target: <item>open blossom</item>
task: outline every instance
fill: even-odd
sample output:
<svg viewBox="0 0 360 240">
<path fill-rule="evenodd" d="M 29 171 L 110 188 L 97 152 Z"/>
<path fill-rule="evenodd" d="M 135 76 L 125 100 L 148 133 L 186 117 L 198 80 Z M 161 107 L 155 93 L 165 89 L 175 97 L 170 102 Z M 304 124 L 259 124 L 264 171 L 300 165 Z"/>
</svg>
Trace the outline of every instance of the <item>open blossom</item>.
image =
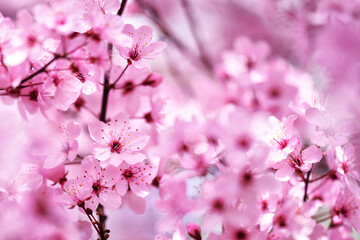
<svg viewBox="0 0 360 240">
<path fill-rule="evenodd" d="M 117 47 L 121 56 L 126 59 L 131 63 L 138 69 L 146 68 L 150 68 L 148 63 L 143 61 L 143 59 L 154 59 L 160 55 L 162 51 L 166 46 L 166 43 L 160 41 L 151 43 L 153 36 L 152 29 L 148 26 L 142 26 L 136 29 L 130 24 L 126 24 L 124 27 L 123 32 L 128 35 L 132 38 L 132 42 L 130 46 L 119 46 Z"/>
<path fill-rule="evenodd" d="M 311 137 L 311 141 L 316 144 L 320 146 L 332 145 L 333 146 L 338 146 L 346 144 L 348 142 L 348 138 L 351 134 L 355 132 L 355 126 L 350 122 L 346 119 L 341 119 L 333 113 L 323 111 L 322 112 L 316 108 L 310 107 L 305 111 L 306 118 L 309 122 L 317 126 L 318 130 L 314 131 Z"/>
<path fill-rule="evenodd" d="M 57 201 L 65 205 L 70 206 L 70 208 L 74 208 L 76 205 L 80 206 L 84 206 L 83 203 L 91 197 L 92 190 L 92 186 L 90 182 L 89 181 L 85 181 L 82 179 L 72 179 L 74 180 L 69 180 L 65 183 L 63 188 L 64 190 L 67 194 L 66 195 L 62 195 L 56 198 Z"/>
<path fill-rule="evenodd" d="M 121 203 L 121 199 L 120 195 L 116 192 L 114 187 L 115 183 L 119 180 L 120 174 L 118 168 L 113 166 L 109 165 L 105 168 L 101 168 L 99 162 L 93 156 L 89 156 L 82 159 L 81 166 L 83 171 L 83 175 L 77 178 L 84 181 L 84 187 L 83 191 L 91 190 L 91 195 L 85 203 L 85 207 L 91 209 L 95 211 L 99 203 L 100 203 L 107 208 L 111 209 L 115 209 L 119 207 Z"/>
<path fill-rule="evenodd" d="M 227 74 L 233 77 L 239 78 L 243 81 L 244 77 L 249 74 L 251 78 L 253 72 L 258 72 L 264 65 L 263 63 L 268 56 L 270 51 L 270 49 L 266 42 L 262 41 L 257 42 L 253 42 L 248 38 L 243 36 L 238 38 L 234 41 L 234 51 L 225 51 L 222 56 L 224 60 L 224 68 Z"/>
<path fill-rule="evenodd" d="M 358 231 L 360 231 L 360 203 L 359 199 L 355 198 L 353 194 L 346 188 L 343 190 L 341 190 L 340 194 L 339 194 L 334 207 L 332 210 L 333 215 L 332 216 L 332 221 L 334 225 L 341 224 L 341 223 L 345 225 L 350 228 L 353 227 Z"/>
<path fill-rule="evenodd" d="M 93 153 L 96 158 L 101 161 L 109 160 L 109 163 L 115 166 L 119 166 L 124 161 L 130 164 L 134 164 L 142 161 L 146 159 L 145 155 L 141 151 L 147 144 L 149 140 L 149 136 L 145 133 L 139 131 L 138 129 L 132 130 L 129 124 L 129 118 L 125 114 L 121 113 L 113 118 L 111 122 L 106 123 L 100 122 L 100 121 L 89 125 L 90 136 L 95 142 L 93 146 Z"/>
<path fill-rule="evenodd" d="M 296 146 L 300 144 L 298 138 L 294 135 L 293 130 L 293 124 L 297 117 L 296 115 L 290 115 L 289 117 L 281 121 L 276 118 L 277 117 L 272 116 L 269 118 L 270 126 L 271 124 L 269 133 L 267 137 L 267 141 L 272 148 L 272 152 L 270 154 L 271 159 L 274 161 L 279 161 L 284 159 L 289 154 L 295 150 Z"/>
<path fill-rule="evenodd" d="M 78 150 L 78 143 L 76 139 L 79 137 L 81 130 L 79 124 L 73 122 L 69 122 L 66 126 L 62 125 L 58 126 L 57 132 L 59 133 L 58 138 L 59 141 L 55 148 L 49 154 L 44 163 L 44 168 L 52 168 L 57 166 L 62 163 L 67 159 L 73 161 L 76 157 Z"/>
<path fill-rule="evenodd" d="M 348 188 L 356 197 L 360 197 L 360 191 L 359 193 L 360 187 L 358 183 L 358 182 L 360 178 L 360 166 L 359 159 L 355 157 L 355 150 L 353 145 L 351 144 L 347 144 L 342 147 L 338 146 L 337 146 L 335 150 L 336 152 L 336 158 L 334 159 L 335 167 L 342 177 L 342 179 L 345 183 Z"/>
<path fill-rule="evenodd" d="M 124 162 L 119 166 L 121 177 L 116 185 L 116 189 L 118 193 L 122 196 L 126 194 L 129 189 L 135 193 L 138 197 L 144 197 L 149 194 L 149 188 L 153 180 L 156 175 L 156 168 L 147 162 L 142 162 L 132 165 L 130 165 Z"/>
<path fill-rule="evenodd" d="M 320 161 L 322 157 L 322 151 L 315 146 L 311 146 L 302 151 L 300 150 L 301 146 L 298 146 L 295 150 L 284 159 L 278 162 L 271 164 L 273 168 L 277 169 L 276 176 L 278 179 L 285 180 L 289 180 L 291 176 L 295 171 L 295 170 L 299 170 L 303 172 L 307 172 L 311 170 L 312 164 L 316 163 Z"/>
</svg>

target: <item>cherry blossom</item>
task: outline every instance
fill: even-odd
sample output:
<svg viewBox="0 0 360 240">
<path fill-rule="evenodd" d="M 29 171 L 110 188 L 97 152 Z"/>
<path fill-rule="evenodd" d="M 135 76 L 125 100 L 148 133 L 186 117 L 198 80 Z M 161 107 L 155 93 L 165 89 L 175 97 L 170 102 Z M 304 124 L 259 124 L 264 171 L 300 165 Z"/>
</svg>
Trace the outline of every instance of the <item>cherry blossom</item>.
<svg viewBox="0 0 360 240">
<path fill-rule="evenodd" d="M 121 113 L 113 118 L 111 122 L 105 124 L 101 122 L 93 123 L 89 125 L 90 136 L 96 142 L 93 146 L 93 151 L 94 155 L 98 160 L 103 161 L 109 160 L 109 163 L 118 166 L 124 161 L 130 164 L 134 164 L 142 161 L 146 159 L 145 155 L 141 151 L 146 145 L 149 140 L 149 136 L 145 133 L 141 132 L 136 128 L 134 132 L 129 124 L 129 118 L 125 114 Z"/>
<path fill-rule="evenodd" d="M 144 197 L 149 194 L 149 188 L 151 184 L 153 179 L 156 175 L 156 168 L 147 162 L 142 162 L 132 165 L 127 164 L 126 162 L 122 162 L 119 167 L 121 176 L 119 180 L 116 184 L 116 191 L 122 196 L 126 194 L 129 189 L 133 192 L 140 197 Z"/>
<path fill-rule="evenodd" d="M 360 177 L 358 160 L 360 155 L 359 108 L 360 17 L 359 4 L 352 1 L 265 1 L 260 4 L 244 1 L 83 0 L 28 0 L 25 7 L 25 1 L 0 1 L 0 181 L 0 211 L 1 239 L 156 239 L 160 240 L 277 239 L 354 239 L 360 231 L 359 207 Z"/>
<path fill-rule="evenodd" d="M 90 182 L 77 179 L 76 180 L 72 180 L 66 181 L 66 182 L 63 187 L 65 192 L 68 194 L 66 195 L 61 195 L 63 196 L 57 198 L 59 202 L 60 202 L 68 206 L 70 206 L 70 208 L 74 208 L 76 206 L 83 206 L 84 208 L 84 203 L 85 201 L 90 199 L 91 197 L 92 190 L 92 186 Z"/>
<path fill-rule="evenodd" d="M 338 196 L 338 198 L 334 207 L 332 210 L 333 211 L 332 220 L 334 225 L 342 223 L 348 227 L 352 227 L 353 226 L 358 232 L 360 227 L 359 224 L 359 200 L 355 198 L 353 194 L 347 189 L 344 190 L 342 190 Z M 337 217 L 341 218 L 340 223 L 336 222 Z"/>
<path fill-rule="evenodd" d="M 162 50 L 166 47 L 166 43 L 162 42 L 155 42 L 151 43 L 153 36 L 152 29 L 148 26 L 142 26 L 136 29 L 130 24 L 126 24 L 124 27 L 123 32 L 132 38 L 132 44 L 128 47 L 118 47 L 120 55 L 124 58 L 128 60 L 129 63 L 134 65 L 135 67 L 140 69 L 143 68 L 149 68 L 148 63 L 143 61 L 143 59 L 154 59 L 161 54 Z"/>
<path fill-rule="evenodd" d="M 58 129 L 59 137 L 58 137 L 61 144 L 57 145 L 58 148 L 53 150 L 47 157 L 44 164 L 44 168 L 52 168 L 57 166 L 65 161 L 65 158 L 72 162 L 76 158 L 78 150 L 78 141 L 76 140 L 79 136 L 81 130 L 79 125 L 73 122 L 69 122 L 66 126 L 66 128 L 64 124 L 57 127 Z"/>
<path fill-rule="evenodd" d="M 322 151 L 315 146 L 310 146 L 304 150 L 300 150 L 299 146 L 290 154 L 284 159 L 278 162 L 273 163 L 272 166 L 273 168 L 277 169 L 276 177 L 283 180 L 289 180 L 291 175 L 297 170 L 304 172 L 310 171 L 312 164 L 316 163 L 320 161 L 322 157 Z"/>
<path fill-rule="evenodd" d="M 277 161 L 282 160 L 287 157 L 287 155 L 294 151 L 297 145 L 299 145 L 299 141 L 293 131 L 293 124 L 297 117 L 296 115 L 290 115 L 288 118 L 284 119 L 280 122 L 277 118 L 273 116 L 269 118 L 269 120 L 271 127 L 268 134 L 267 139 L 268 142 L 272 148 L 272 152 L 270 154 L 272 160 Z"/>
<path fill-rule="evenodd" d="M 119 207 L 121 203 L 121 197 L 116 193 L 115 189 L 115 185 L 118 180 L 120 176 L 119 171 L 116 167 L 110 165 L 105 168 L 100 167 L 99 162 L 93 157 L 89 156 L 84 158 L 81 165 L 83 172 L 83 176 L 78 177 L 77 180 L 81 179 L 84 182 L 75 182 L 75 185 L 79 185 L 81 187 L 78 191 L 74 186 L 75 190 L 70 189 L 72 194 L 76 193 L 76 195 L 86 192 L 90 190 L 91 192 L 90 197 L 85 203 L 85 208 L 89 208 L 95 211 L 99 203 L 110 209 L 115 209 Z"/>
<path fill-rule="evenodd" d="M 312 136 L 312 142 L 321 146 L 324 146 L 328 144 L 335 146 L 346 144 L 348 141 L 347 137 L 354 131 L 354 127 L 352 123 L 347 120 L 336 119 L 333 114 L 325 112 L 321 112 L 316 108 L 308 108 L 305 113 L 308 121 L 313 124 L 319 127 L 319 131 L 315 131 Z"/>
</svg>

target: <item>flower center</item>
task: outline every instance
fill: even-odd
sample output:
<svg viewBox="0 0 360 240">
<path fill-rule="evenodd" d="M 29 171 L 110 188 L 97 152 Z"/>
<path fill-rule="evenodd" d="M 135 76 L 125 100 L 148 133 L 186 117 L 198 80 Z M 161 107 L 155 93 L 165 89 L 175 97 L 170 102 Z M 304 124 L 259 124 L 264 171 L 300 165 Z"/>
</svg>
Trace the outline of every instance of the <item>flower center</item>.
<svg viewBox="0 0 360 240">
<path fill-rule="evenodd" d="M 235 232 L 235 238 L 238 239 L 246 239 L 247 235 L 245 231 L 241 229 Z"/>
<path fill-rule="evenodd" d="M 213 209 L 217 210 L 218 211 L 223 211 L 224 209 L 224 202 L 220 199 L 216 199 L 213 203 L 212 205 Z"/>
<path fill-rule="evenodd" d="M 271 98 L 277 98 L 281 96 L 281 90 L 277 87 L 273 87 L 273 89 L 272 87 L 268 93 Z"/>
<path fill-rule="evenodd" d="M 238 147 L 242 149 L 246 150 L 250 148 L 250 144 L 251 144 L 249 140 L 246 136 L 242 136 L 244 137 L 240 137 L 237 142 Z"/>
<path fill-rule="evenodd" d="M 123 177 L 124 176 L 127 178 L 131 178 L 133 176 L 133 172 L 129 169 L 125 170 L 125 172 L 123 173 Z"/>
<path fill-rule="evenodd" d="M 282 139 L 281 141 L 277 141 L 274 137 L 273 140 L 277 142 L 279 145 L 280 146 L 280 150 L 282 150 L 286 148 L 288 144 L 289 141 L 286 139 Z"/>
<path fill-rule="evenodd" d="M 141 58 L 140 52 L 139 52 L 137 48 L 132 48 L 134 49 L 130 50 L 129 55 L 130 59 L 134 61 L 140 60 Z"/>
<path fill-rule="evenodd" d="M 39 94 L 38 90 L 34 90 L 29 93 L 30 100 L 35 101 L 39 100 L 37 99 Z"/>
<path fill-rule="evenodd" d="M 93 191 L 97 196 L 101 190 L 101 186 L 100 183 L 97 182 L 93 183 L 92 189 L 93 187 Z"/>
<path fill-rule="evenodd" d="M 152 116 L 151 112 L 149 112 L 145 114 L 144 117 L 144 118 L 148 124 L 149 123 L 154 122 L 154 120 Z"/>
<path fill-rule="evenodd" d="M 116 153 L 120 153 L 122 149 L 122 148 L 121 144 L 117 141 L 114 141 L 111 146 L 111 152 Z"/>
<path fill-rule="evenodd" d="M 281 227 L 285 227 L 286 225 L 286 219 L 284 215 L 280 215 L 275 219 L 275 223 L 279 225 Z"/>
</svg>

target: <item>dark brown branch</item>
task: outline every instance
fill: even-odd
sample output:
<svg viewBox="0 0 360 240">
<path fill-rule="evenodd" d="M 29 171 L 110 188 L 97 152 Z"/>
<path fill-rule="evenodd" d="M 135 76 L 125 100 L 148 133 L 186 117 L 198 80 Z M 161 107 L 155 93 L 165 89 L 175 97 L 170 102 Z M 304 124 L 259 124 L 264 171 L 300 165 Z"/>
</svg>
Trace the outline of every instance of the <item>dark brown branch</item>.
<svg viewBox="0 0 360 240">
<path fill-rule="evenodd" d="M 110 72 L 106 73 L 104 77 L 103 94 L 102 99 L 101 110 L 99 118 L 100 121 L 105 122 L 106 122 L 106 114 L 108 102 L 109 95 L 110 91 L 115 85 L 110 85 L 110 80 L 109 73 Z M 104 212 L 104 208 L 100 203 L 96 211 L 99 218 L 99 224 L 98 222 L 100 240 L 106 240 L 109 236 L 108 232 L 110 231 L 106 229 L 105 224 L 107 217 Z M 128 0 L 122 0 L 120 9 L 118 10 L 117 15 L 121 16 L 123 14 L 127 1 Z M 112 52 L 112 47 L 113 49 L 112 43 L 108 44 L 108 52 L 110 60 L 111 60 Z M 121 77 L 127 68 L 128 66 L 124 69 L 124 71 L 123 72 L 116 81 L 118 81 Z"/>
</svg>

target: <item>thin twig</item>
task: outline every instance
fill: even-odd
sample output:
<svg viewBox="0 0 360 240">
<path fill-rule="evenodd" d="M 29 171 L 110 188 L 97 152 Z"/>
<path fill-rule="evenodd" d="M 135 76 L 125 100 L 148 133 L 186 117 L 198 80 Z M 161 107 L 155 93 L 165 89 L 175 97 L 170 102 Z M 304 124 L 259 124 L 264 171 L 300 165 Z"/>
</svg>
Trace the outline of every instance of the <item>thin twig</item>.
<svg viewBox="0 0 360 240">
<path fill-rule="evenodd" d="M 189 4 L 188 0 L 181 0 L 182 5 L 189 22 L 190 29 L 194 38 L 196 44 L 200 55 L 200 59 L 206 68 L 211 71 L 213 67 L 207 52 L 206 51 L 204 47 L 204 44 L 201 42 L 200 37 L 197 30 L 197 23 L 195 20 L 192 8 Z"/>
<path fill-rule="evenodd" d="M 319 180 L 325 177 L 329 176 L 334 173 L 335 173 L 335 170 L 332 170 L 327 173 L 321 176 L 311 180 L 308 182 L 314 182 Z"/>
<path fill-rule="evenodd" d="M 307 174 L 306 178 L 304 179 L 305 183 L 304 196 L 303 200 L 305 203 L 308 197 L 307 193 L 309 182 L 310 174 L 312 169 L 310 169 L 310 170 Z"/>
<path fill-rule="evenodd" d="M 130 65 L 129 63 L 128 63 L 121 73 L 114 82 L 115 83 L 113 83 L 108 87 L 113 88 L 115 88 L 116 83 L 119 81 L 124 74 L 126 70 L 127 70 Z"/>
</svg>

